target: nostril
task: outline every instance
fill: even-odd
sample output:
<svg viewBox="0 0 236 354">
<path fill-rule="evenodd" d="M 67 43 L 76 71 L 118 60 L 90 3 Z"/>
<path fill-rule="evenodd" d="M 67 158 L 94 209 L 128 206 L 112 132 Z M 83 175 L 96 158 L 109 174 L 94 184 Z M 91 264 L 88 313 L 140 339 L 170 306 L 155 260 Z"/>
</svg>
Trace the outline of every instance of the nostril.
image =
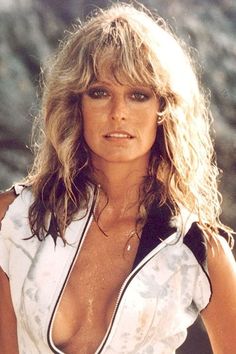
<svg viewBox="0 0 236 354">
<path fill-rule="evenodd" d="M 114 116 L 110 117 L 113 119 L 111 120 L 123 120 L 124 121 L 126 119 L 125 116 L 112 115 Z"/>
</svg>

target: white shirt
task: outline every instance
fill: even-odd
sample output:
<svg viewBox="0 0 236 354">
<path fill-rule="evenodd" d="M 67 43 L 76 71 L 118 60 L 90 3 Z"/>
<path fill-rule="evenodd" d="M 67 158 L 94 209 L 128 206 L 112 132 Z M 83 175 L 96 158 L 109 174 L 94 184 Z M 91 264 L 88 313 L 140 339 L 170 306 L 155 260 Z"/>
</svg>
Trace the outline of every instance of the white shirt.
<svg viewBox="0 0 236 354">
<path fill-rule="evenodd" d="M 129 275 L 123 285 L 117 303 L 114 315 L 106 334 L 96 353 L 107 354 L 174 354 L 176 349 L 184 342 L 187 334 L 187 329 L 197 318 L 199 311 L 206 307 L 210 300 L 211 292 L 211 285 L 206 271 L 198 261 L 191 249 L 184 242 L 184 236 L 177 227 L 177 231 L 173 233 L 151 250 L 136 266 Z M 36 237 L 30 238 L 31 232 L 28 221 L 28 209 L 34 199 L 29 189 L 18 186 L 16 191 L 20 194 L 10 206 L 2 222 L 0 237 L 0 265 L 9 278 L 12 300 L 17 319 L 19 354 L 36 354 L 63 353 L 54 346 L 52 339 L 52 325 L 58 305 L 74 262 L 77 258 L 88 228 L 92 220 L 91 211 L 83 219 L 74 221 L 68 226 L 65 237 L 69 243 L 65 247 L 61 239 L 57 240 L 56 247 L 53 239 L 48 235 L 44 241 L 39 241 Z M 185 234 L 190 230 L 193 219 L 185 214 Z"/>
</svg>

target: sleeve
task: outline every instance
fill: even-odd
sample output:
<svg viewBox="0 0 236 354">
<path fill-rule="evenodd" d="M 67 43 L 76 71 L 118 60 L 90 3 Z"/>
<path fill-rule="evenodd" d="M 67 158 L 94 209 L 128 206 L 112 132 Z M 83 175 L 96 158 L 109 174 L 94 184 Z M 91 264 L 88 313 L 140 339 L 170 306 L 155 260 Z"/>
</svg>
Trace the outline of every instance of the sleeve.
<svg viewBox="0 0 236 354">
<path fill-rule="evenodd" d="M 206 242 L 205 238 L 202 231 L 195 221 L 191 226 L 184 238 L 184 243 L 191 251 L 195 258 L 196 268 L 195 279 L 194 283 L 193 296 L 193 302 L 199 312 L 203 310 L 207 306 L 210 301 L 212 293 L 212 288 L 210 279 L 208 273 L 207 263 Z"/>
<path fill-rule="evenodd" d="M 198 312 L 200 312 L 205 308 L 206 308 L 209 303 L 211 299 L 212 293 L 212 289 L 211 282 L 205 266 L 204 268 L 199 265 L 197 274 L 196 279 L 196 281 L 194 289 L 193 299 L 194 303 L 198 310 Z"/>
</svg>

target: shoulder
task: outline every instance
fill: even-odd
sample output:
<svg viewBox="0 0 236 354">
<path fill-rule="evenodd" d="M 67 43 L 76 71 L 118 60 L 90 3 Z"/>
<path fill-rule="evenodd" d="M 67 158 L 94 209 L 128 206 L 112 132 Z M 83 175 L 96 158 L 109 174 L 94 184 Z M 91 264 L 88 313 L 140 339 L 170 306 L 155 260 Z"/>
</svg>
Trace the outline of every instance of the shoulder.
<svg viewBox="0 0 236 354">
<path fill-rule="evenodd" d="M 209 305 L 203 310 L 201 314 L 213 347 L 215 353 L 236 353 L 236 343 L 234 338 L 236 330 L 236 263 L 232 252 L 226 240 L 222 236 L 218 236 L 208 243 L 207 250 L 207 259 L 209 274 L 211 280 L 212 290 L 212 296 Z"/>
<path fill-rule="evenodd" d="M 186 234 L 185 233 L 184 242 L 191 250 L 201 265 L 206 266 L 208 270 L 210 276 L 211 282 L 221 277 L 226 276 L 224 273 L 236 272 L 236 265 L 233 253 L 226 239 L 222 235 L 217 235 L 207 240 L 202 230 L 196 221 L 194 222 Z"/>
<path fill-rule="evenodd" d="M 236 264 L 234 256 L 232 251 L 228 243 L 224 237 L 219 235 L 212 240 L 208 242 L 207 249 L 207 262 L 209 274 L 211 281 L 213 294 L 211 302 L 218 306 L 222 306 L 224 302 L 221 300 L 227 301 L 226 299 L 231 297 L 233 294 L 235 301 L 235 312 L 236 310 Z"/>
<path fill-rule="evenodd" d="M 17 196 L 17 195 L 14 190 L 15 189 L 11 189 L 11 190 L 1 193 L 0 194 L 0 224 L 4 217 L 9 207 L 13 202 Z"/>
<path fill-rule="evenodd" d="M 224 237 L 219 235 L 207 243 L 207 262 L 209 274 L 211 280 L 213 296 L 212 297 L 212 302 L 217 304 L 222 302 L 222 299 L 226 299 L 231 297 L 233 295 L 235 299 L 235 308 L 236 306 L 236 264 L 234 256 L 232 251 L 228 243 Z"/>
<path fill-rule="evenodd" d="M 207 260 L 209 271 L 213 279 L 217 280 L 219 277 L 219 280 L 229 277 L 234 276 L 234 280 L 236 281 L 236 264 L 234 256 L 230 247 L 228 243 L 224 237 L 219 235 L 213 239 L 215 240 L 208 242 L 207 249 Z"/>
</svg>

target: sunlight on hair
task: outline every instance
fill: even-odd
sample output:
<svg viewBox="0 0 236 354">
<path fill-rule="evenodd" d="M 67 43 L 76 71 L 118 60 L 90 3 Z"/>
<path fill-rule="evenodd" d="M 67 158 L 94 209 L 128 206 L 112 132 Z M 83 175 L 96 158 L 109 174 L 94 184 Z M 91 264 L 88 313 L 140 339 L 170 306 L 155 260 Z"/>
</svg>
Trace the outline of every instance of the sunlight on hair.
<svg viewBox="0 0 236 354">
<path fill-rule="evenodd" d="M 36 204 L 41 202 L 44 206 L 56 214 L 59 225 L 59 233 L 62 238 L 66 226 L 72 219 L 81 204 L 88 205 L 88 185 L 93 184 L 90 163 L 86 156 L 87 148 L 83 138 L 82 119 L 80 100 L 81 95 L 95 79 L 109 72 L 120 82 L 139 83 L 150 86 L 164 103 L 163 112 L 164 122 L 156 137 L 156 153 L 152 155 L 151 166 L 156 166 L 155 176 L 163 185 L 161 199 L 164 203 L 169 198 L 178 208 L 180 204 L 197 214 L 201 226 L 207 235 L 217 233 L 219 227 L 229 233 L 231 231 L 219 221 L 220 210 L 220 200 L 217 188 L 218 170 L 214 161 L 214 151 L 210 135 L 210 122 L 208 97 L 199 86 L 192 60 L 185 46 L 179 42 L 162 18 L 153 16 L 142 6 L 133 7 L 126 4 L 116 4 L 107 10 L 97 10 L 97 15 L 89 18 L 85 24 L 74 26 L 74 29 L 61 44 L 57 53 L 45 72 L 45 82 L 41 117 L 45 136 L 39 149 L 32 171 L 27 180 L 32 186 L 37 202 L 31 209 L 37 232 L 45 215 L 41 219 L 33 213 Z M 151 194 L 143 209 L 143 220 L 153 196 Z"/>
</svg>

